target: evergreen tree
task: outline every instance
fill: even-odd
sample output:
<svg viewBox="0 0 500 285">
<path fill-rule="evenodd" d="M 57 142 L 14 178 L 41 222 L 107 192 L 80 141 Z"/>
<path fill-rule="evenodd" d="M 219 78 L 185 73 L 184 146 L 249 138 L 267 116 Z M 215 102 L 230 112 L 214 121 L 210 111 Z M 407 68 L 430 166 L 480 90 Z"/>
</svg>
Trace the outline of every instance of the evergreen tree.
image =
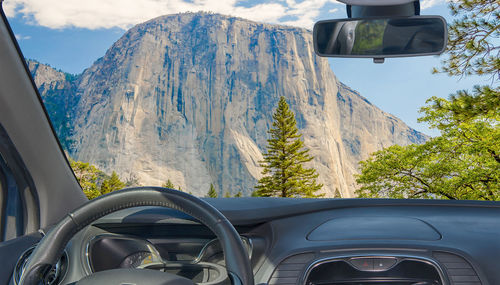
<svg viewBox="0 0 500 285">
<path fill-rule="evenodd" d="M 109 179 L 104 180 L 101 185 L 101 193 L 104 194 L 110 193 L 110 192 L 122 189 L 126 186 L 124 182 L 120 180 L 118 174 L 114 171 L 113 170 L 112 174 Z"/>
<path fill-rule="evenodd" d="M 314 158 L 308 154 L 309 150 L 305 148 L 297 127 L 294 113 L 290 109 L 283 95 L 279 101 L 278 107 L 273 116 L 274 121 L 273 126 L 268 132 L 272 137 L 268 140 L 268 150 L 264 155 L 264 159 L 261 163 L 263 177 L 259 181 L 254 195 L 264 197 L 306 197 L 310 198 L 324 196 L 315 194 L 323 185 L 316 182 L 318 175 L 315 169 L 311 168 L 305 168 L 303 164 L 310 161 Z"/>
<path fill-rule="evenodd" d="M 338 188 L 335 189 L 334 198 L 342 198 L 342 196 Z"/>
<path fill-rule="evenodd" d="M 217 192 L 216 192 L 215 188 L 211 182 L 210 187 L 210 188 L 206 196 L 206 197 L 211 198 L 217 198 L 218 196 Z"/>
<path fill-rule="evenodd" d="M 162 183 L 162 187 L 171 189 L 175 189 L 175 187 L 171 180 L 170 179 L 166 179 L 168 180 L 163 184 Z"/>
<path fill-rule="evenodd" d="M 236 193 L 234 197 L 237 198 L 242 197 L 243 196 L 241 191 L 238 191 L 237 194 Z"/>
<path fill-rule="evenodd" d="M 449 28 L 449 39 L 446 54 L 449 56 L 444 59 L 442 68 L 435 68 L 433 72 L 443 72 L 449 75 L 467 76 L 470 75 L 489 76 L 494 82 L 500 79 L 500 62 L 498 41 L 500 37 L 500 1 L 496 0 L 457 0 L 449 2 L 449 7 L 454 18 Z"/>
</svg>

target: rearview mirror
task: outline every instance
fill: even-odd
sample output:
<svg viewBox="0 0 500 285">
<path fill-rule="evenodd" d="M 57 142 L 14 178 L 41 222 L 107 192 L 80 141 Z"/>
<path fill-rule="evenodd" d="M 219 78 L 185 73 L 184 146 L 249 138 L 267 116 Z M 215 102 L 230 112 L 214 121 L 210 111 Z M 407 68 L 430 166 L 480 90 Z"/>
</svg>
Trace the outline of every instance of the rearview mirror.
<svg viewBox="0 0 500 285">
<path fill-rule="evenodd" d="M 316 23 L 313 31 L 315 52 L 320 56 L 329 57 L 358 57 L 379 58 L 433 55 L 440 54 L 444 51 L 447 43 L 447 30 L 444 18 L 437 16 L 416 16 L 414 17 L 349 19 L 327 20 Z"/>
</svg>

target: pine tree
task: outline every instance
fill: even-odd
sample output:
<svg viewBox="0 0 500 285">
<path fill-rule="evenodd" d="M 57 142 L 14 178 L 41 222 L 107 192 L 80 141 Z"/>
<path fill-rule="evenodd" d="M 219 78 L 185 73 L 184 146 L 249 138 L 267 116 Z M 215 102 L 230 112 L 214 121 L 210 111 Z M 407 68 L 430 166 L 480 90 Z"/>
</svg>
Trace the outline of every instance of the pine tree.
<svg viewBox="0 0 500 285">
<path fill-rule="evenodd" d="M 117 190 L 123 189 L 125 186 L 125 182 L 121 181 L 118 175 L 115 171 L 113 171 L 111 177 L 108 179 L 104 180 L 101 186 L 101 192 L 102 194 L 106 194 L 111 192 Z"/>
<path fill-rule="evenodd" d="M 234 197 L 237 198 L 244 196 L 243 195 L 241 191 L 238 191 L 235 195 Z"/>
<path fill-rule="evenodd" d="M 324 196 L 315 194 L 324 185 L 318 184 L 316 180 L 318 176 L 315 169 L 311 168 L 305 168 L 303 165 L 314 158 L 308 154 L 309 150 L 305 148 L 296 124 L 295 115 L 290 109 L 283 95 L 279 101 L 278 107 L 273 116 L 274 121 L 273 126 L 268 132 L 272 137 L 268 140 L 268 150 L 264 155 L 264 159 L 261 163 L 263 177 L 259 181 L 254 195 L 264 197 L 304 197 L 311 198 Z"/>
<path fill-rule="evenodd" d="M 338 188 L 336 188 L 334 194 L 334 198 L 342 198 L 342 196 Z"/>
<path fill-rule="evenodd" d="M 171 180 L 170 179 L 166 179 L 168 180 L 163 184 L 162 183 L 162 187 L 171 189 L 175 189 L 175 187 Z"/>
<path fill-rule="evenodd" d="M 500 35 L 500 1 L 496 0 L 457 0 L 453 1 L 449 1 L 450 12 L 453 17 L 448 29 L 448 43 L 446 51 L 446 55 L 441 68 L 435 68 L 433 72 L 443 72 L 453 76 L 466 76 L 473 75 L 490 77 L 494 83 L 500 79 L 499 39 Z"/>
<path fill-rule="evenodd" d="M 210 187 L 210 188 L 208 192 L 206 197 L 211 198 L 217 198 L 218 196 L 217 192 L 216 192 L 215 188 L 211 182 Z"/>
</svg>

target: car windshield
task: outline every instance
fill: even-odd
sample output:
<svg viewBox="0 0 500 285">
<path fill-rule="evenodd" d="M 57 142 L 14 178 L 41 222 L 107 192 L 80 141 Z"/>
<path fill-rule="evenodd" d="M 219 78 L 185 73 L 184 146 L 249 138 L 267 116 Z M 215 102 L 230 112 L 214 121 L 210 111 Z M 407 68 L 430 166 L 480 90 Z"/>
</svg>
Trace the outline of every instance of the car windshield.
<svg viewBox="0 0 500 285">
<path fill-rule="evenodd" d="M 325 58 L 315 54 L 312 29 L 316 21 L 347 17 L 346 5 L 333 0 L 192 1 L 142 0 L 65 1 L 4 0 L 3 7 L 62 147 L 85 194 L 91 199 L 125 187 L 142 186 L 160 186 L 179 190 L 201 197 L 376 198 L 406 198 L 500 200 L 500 81 L 499 44 L 500 3 L 496 0 L 466 1 L 423 0 L 419 4 L 420 15 L 440 15 L 447 20 L 449 37 L 447 50 L 439 56 L 387 58 L 383 64 L 376 64 L 372 58 Z M 372 50 L 372 46 L 360 40 L 354 48 Z M 374 33 L 366 26 L 364 34 Z"/>
</svg>

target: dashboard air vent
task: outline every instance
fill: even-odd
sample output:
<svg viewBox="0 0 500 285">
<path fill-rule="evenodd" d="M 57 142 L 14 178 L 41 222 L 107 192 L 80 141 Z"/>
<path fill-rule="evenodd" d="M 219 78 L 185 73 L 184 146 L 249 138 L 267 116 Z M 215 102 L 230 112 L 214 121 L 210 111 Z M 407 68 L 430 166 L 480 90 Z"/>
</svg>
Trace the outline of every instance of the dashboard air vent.
<svg viewBox="0 0 500 285">
<path fill-rule="evenodd" d="M 477 274 L 470 264 L 464 259 L 461 257 L 450 253 L 442 252 L 434 252 L 433 257 L 442 264 L 450 280 L 451 285 L 480 285 L 482 284 Z"/>
<path fill-rule="evenodd" d="M 66 252 L 63 252 L 63 255 L 57 263 L 49 272 L 42 281 L 41 284 L 46 285 L 56 285 L 60 283 L 64 277 L 68 266 L 68 258 Z M 33 251 L 34 251 L 35 247 L 31 247 L 22 254 L 17 263 L 14 269 L 14 274 L 13 274 L 15 285 L 19 284 L 22 274 Z"/>
<path fill-rule="evenodd" d="M 301 254 L 294 255 L 283 260 L 278 266 L 273 273 L 269 281 L 269 285 L 294 285 L 298 283 L 298 279 L 300 278 L 306 267 L 315 256 L 313 253 L 305 253 Z"/>
</svg>

